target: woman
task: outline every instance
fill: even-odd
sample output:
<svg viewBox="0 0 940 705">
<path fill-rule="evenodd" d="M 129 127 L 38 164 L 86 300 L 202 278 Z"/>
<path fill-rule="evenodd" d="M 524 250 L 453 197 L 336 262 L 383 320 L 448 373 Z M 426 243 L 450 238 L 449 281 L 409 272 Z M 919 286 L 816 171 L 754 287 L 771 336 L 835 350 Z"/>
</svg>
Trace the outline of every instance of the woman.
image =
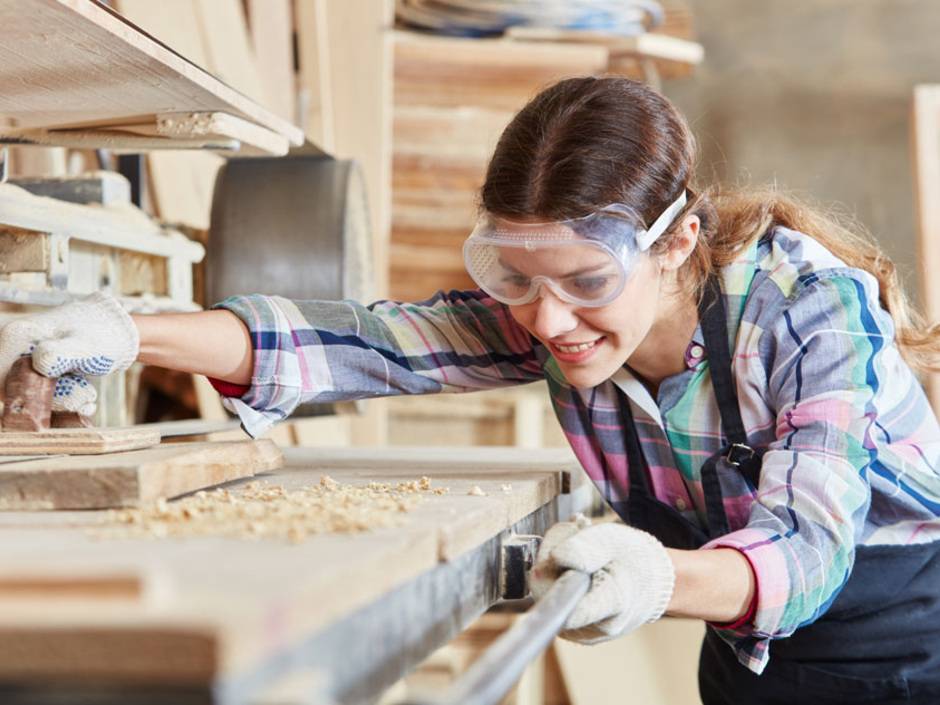
<svg viewBox="0 0 940 705">
<path fill-rule="evenodd" d="M 545 538 L 534 583 L 540 591 L 557 571 L 573 567 L 593 574 L 592 587 L 566 624 L 566 636 L 588 642 L 612 638 L 668 613 L 709 621 L 700 664 L 700 687 L 705 703 L 937 702 L 940 697 L 940 429 L 912 370 L 938 364 L 938 330 L 917 328 L 890 264 L 871 242 L 775 192 L 713 197 L 691 188 L 695 146 L 687 124 L 665 98 L 639 83 L 617 78 L 565 80 L 541 93 L 516 116 L 499 140 L 482 189 L 480 219 L 463 250 L 479 290 L 442 292 L 419 304 L 292 301 L 259 295 L 232 297 L 206 313 L 129 317 L 104 295 L 10 324 L 0 332 L 0 376 L 16 356 L 31 353 L 37 370 L 60 376 L 57 405 L 86 410 L 94 400 L 82 376 L 121 369 L 134 360 L 211 376 L 251 435 L 260 434 L 302 402 L 473 390 L 547 379 L 557 417 L 584 468 L 624 524 L 558 525 Z"/>
</svg>

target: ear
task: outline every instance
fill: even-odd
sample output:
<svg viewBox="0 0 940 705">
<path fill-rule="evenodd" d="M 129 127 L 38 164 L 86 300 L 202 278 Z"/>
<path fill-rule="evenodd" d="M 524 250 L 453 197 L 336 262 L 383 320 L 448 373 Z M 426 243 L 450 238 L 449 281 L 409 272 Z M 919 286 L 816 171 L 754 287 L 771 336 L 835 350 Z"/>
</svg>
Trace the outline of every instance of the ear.
<svg viewBox="0 0 940 705">
<path fill-rule="evenodd" d="M 696 246 L 700 229 L 700 221 L 698 215 L 690 214 L 685 217 L 681 223 L 678 230 L 672 238 L 670 249 L 659 256 L 662 269 L 666 271 L 674 271 L 680 268 L 688 258 Z"/>
</svg>

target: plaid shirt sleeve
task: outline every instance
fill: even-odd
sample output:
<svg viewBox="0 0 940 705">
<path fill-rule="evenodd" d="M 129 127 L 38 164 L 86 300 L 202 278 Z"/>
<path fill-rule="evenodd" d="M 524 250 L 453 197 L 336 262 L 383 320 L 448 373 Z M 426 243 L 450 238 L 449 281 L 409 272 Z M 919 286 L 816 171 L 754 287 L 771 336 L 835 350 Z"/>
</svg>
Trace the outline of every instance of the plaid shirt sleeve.
<svg viewBox="0 0 940 705">
<path fill-rule="evenodd" d="M 828 270 L 803 277 L 782 311 L 763 333 L 761 343 L 771 363 L 767 368 L 768 405 L 776 411 L 776 438 L 764 455 L 759 489 L 746 526 L 707 544 L 705 548 L 732 547 L 744 553 L 753 568 L 759 588 L 755 614 L 750 623 L 718 631 L 734 647 L 742 663 L 759 674 L 768 661 L 770 640 L 787 636 L 802 625 L 813 622 L 826 611 L 848 579 L 871 499 L 868 475 L 876 459 L 869 435 L 878 432 L 874 400 L 885 371 L 881 360 L 883 351 L 892 344 L 893 328 L 890 318 L 878 305 L 877 283 L 857 270 Z"/>
<path fill-rule="evenodd" d="M 469 391 L 530 382 L 543 378 L 531 336 L 510 317 L 508 308 L 479 291 L 450 291 L 417 304 L 380 301 L 367 307 L 351 301 L 297 301 L 274 296 L 254 295 L 230 297 L 213 307 L 233 311 L 248 327 L 255 355 L 251 388 L 239 398 L 224 398 L 223 403 L 240 417 L 247 432 L 256 437 L 287 416 L 301 403 L 349 400 L 380 396 Z"/>
</svg>

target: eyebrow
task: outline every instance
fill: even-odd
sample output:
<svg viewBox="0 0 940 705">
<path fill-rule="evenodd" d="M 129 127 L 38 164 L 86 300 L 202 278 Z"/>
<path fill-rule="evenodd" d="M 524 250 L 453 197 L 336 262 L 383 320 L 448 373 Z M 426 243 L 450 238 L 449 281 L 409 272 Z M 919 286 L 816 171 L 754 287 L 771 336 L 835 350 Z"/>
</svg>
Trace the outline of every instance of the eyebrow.
<svg viewBox="0 0 940 705">
<path fill-rule="evenodd" d="M 564 274 L 561 278 L 570 278 L 592 273 L 603 269 L 609 266 L 610 262 L 606 262 L 590 266 L 571 272 Z M 510 264 L 506 262 L 500 257 L 498 260 L 499 264 L 513 273 L 529 277 Z"/>
</svg>

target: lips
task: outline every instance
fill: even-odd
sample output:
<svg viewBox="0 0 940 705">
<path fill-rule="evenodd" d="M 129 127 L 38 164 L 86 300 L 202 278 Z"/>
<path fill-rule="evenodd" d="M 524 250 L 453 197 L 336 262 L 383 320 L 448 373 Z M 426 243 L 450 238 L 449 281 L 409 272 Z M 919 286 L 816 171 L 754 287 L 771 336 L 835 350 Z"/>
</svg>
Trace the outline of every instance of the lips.
<svg viewBox="0 0 940 705">
<path fill-rule="evenodd" d="M 589 358 L 603 341 L 603 336 L 593 341 L 574 343 L 551 343 L 551 347 L 554 357 L 559 360 L 565 362 L 580 362 Z"/>
</svg>

